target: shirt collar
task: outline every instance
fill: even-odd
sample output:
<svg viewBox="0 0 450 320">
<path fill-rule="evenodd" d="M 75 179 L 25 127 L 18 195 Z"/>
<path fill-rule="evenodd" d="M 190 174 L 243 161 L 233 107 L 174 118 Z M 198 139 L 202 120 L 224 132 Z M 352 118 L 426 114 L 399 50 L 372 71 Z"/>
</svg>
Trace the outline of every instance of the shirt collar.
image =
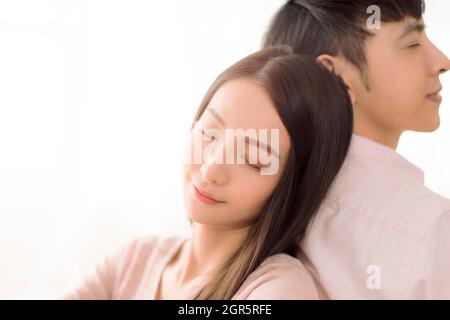
<svg viewBox="0 0 450 320">
<path fill-rule="evenodd" d="M 349 153 L 366 157 L 371 158 L 377 161 L 387 163 L 394 166 L 399 169 L 413 176 L 423 183 L 424 183 L 424 172 L 406 159 L 393 149 L 369 139 L 355 134 L 353 134 L 352 137 L 349 150 Z"/>
</svg>

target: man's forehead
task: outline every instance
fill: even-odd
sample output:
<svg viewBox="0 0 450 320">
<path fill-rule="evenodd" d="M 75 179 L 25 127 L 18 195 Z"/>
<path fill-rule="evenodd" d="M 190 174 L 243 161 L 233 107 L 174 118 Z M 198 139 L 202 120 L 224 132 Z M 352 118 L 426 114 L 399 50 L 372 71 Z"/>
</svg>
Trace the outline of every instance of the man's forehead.
<svg viewBox="0 0 450 320">
<path fill-rule="evenodd" d="M 415 32 L 419 33 L 425 30 L 425 25 L 423 17 L 417 19 L 410 17 L 408 17 L 401 21 L 389 22 L 382 22 L 379 29 L 371 30 L 371 32 L 374 36 L 379 35 L 385 38 L 390 38 L 395 41 L 399 41 L 410 34 Z"/>
</svg>

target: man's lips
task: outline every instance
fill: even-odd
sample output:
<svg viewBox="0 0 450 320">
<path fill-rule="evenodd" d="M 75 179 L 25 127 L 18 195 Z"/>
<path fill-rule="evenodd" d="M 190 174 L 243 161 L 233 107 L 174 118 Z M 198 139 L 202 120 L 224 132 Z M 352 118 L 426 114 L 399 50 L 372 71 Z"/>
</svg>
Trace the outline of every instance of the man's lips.
<svg viewBox="0 0 450 320">
<path fill-rule="evenodd" d="M 440 94 L 441 89 L 442 91 L 442 87 L 439 87 L 438 89 L 431 93 L 426 96 L 426 98 L 430 100 L 435 102 L 440 103 L 442 102 L 442 96 Z"/>
<path fill-rule="evenodd" d="M 430 100 L 435 102 L 440 103 L 442 102 L 442 96 L 439 93 L 435 94 L 430 94 L 425 97 Z"/>
<path fill-rule="evenodd" d="M 224 201 L 221 201 L 216 199 L 210 194 L 204 191 L 198 187 L 193 183 L 192 184 L 194 191 L 196 197 L 201 201 L 208 204 L 213 204 L 224 203 Z"/>
</svg>

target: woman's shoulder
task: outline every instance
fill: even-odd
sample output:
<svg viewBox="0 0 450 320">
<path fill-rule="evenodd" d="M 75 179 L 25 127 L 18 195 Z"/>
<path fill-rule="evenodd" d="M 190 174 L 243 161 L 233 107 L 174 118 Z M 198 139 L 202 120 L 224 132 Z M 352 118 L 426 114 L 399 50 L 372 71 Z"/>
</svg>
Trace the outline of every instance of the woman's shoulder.
<svg viewBox="0 0 450 320">
<path fill-rule="evenodd" d="M 87 274 L 77 288 L 74 288 L 72 292 L 64 296 L 65 299 L 127 299 L 134 296 L 139 289 L 139 284 L 141 280 L 151 276 L 154 272 L 165 260 L 185 239 L 178 236 L 146 236 L 142 237 L 135 237 L 130 240 L 126 241 L 117 249 L 106 255 L 100 260 L 92 271 Z"/>
<path fill-rule="evenodd" d="M 164 250 L 170 248 L 179 244 L 187 239 L 187 238 L 178 235 L 166 236 L 149 235 L 147 236 L 140 236 L 132 238 L 130 241 L 126 242 L 125 247 L 128 247 L 130 249 L 136 249 L 149 251 L 160 250 Z"/>
<path fill-rule="evenodd" d="M 125 243 L 118 254 L 123 260 L 128 261 L 135 260 L 135 257 L 139 257 L 139 259 L 144 260 L 152 258 L 161 257 L 167 254 L 169 254 L 187 239 L 181 236 L 174 235 L 172 236 L 145 236 L 135 237 L 131 240 Z"/>
<path fill-rule="evenodd" d="M 267 257 L 261 264 L 245 281 L 235 296 L 235 299 L 247 299 L 251 300 L 260 299 L 286 300 L 319 299 L 319 295 L 314 280 L 303 263 L 299 259 L 283 253 Z"/>
</svg>

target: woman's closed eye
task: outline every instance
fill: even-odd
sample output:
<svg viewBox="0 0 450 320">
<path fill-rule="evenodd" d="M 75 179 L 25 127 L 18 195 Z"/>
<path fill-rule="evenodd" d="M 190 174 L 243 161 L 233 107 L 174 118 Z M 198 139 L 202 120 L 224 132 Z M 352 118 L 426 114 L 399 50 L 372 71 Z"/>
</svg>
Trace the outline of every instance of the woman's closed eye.
<svg viewBox="0 0 450 320">
<path fill-rule="evenodd" d="M 269 165 L 260 165 L 257 161 L 255 164 L 253 160 L 252 162 L 254 163 L 251 163 L 247 156 L 242 156 L 240 157 L 244 160 L 245 164 L 258 171 L 262 169 L 263 168 L 271 166 Z M 201 132 L 202 136 L 203 136 L 209 140 L 213 141 L 217 139 L 216 135 L 208 133 L 207 131 L 210 130 L 216 130 L 214 129 L 201 128 Z"/>
<path fill-rule="evenodd" d="M 270 166 L 269 164 L 265 165 L 263 165 L 258 162 L 254 163 L 254 162 L 255 161 L 251 161 L 253 162 L 252 164 L 249 159 L 245 156 L 242 156 L 242 159 L 244 159 L 246 165 L 247 165 L 259 171 L 260 170 L 263 168 L 269 168 Z"/>
<path fill-rule="evenodd" d="M 259 170 L 262 168 L 256 164 L 251 164 L 249 160 L 245 157 L 244 156 L 245 163 L 251 167 L 257 170 Z"/>
</svg>

